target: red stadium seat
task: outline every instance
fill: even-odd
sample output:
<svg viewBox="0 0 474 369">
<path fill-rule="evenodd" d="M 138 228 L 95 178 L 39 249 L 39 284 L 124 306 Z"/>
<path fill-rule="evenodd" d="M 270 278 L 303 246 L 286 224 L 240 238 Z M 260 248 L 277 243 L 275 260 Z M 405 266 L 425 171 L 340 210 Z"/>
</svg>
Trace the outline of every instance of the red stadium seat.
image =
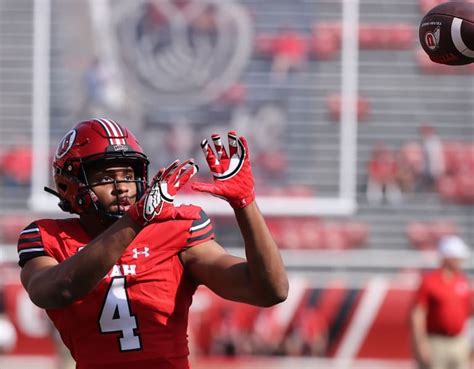
<svg viewBox="0 0 474 369">
<path fill-rule="evenodd" d="M 449 202 L 457 202 L 461 197 L 459 192 L 458 185 L 454 177 L 449 176 L 445 176 L 438 180 L 437 189 L 443 199 Z"/>
<path fill-rule="evenodd" d="M 281 249 L 332 249 L 339 250 L 362 246 L 368 240 L 369 230 L 365 223 L 355 221 L 335 222 L 323 222 L 319 218 L 311 217 L 296 218 L 288 217 L 286 218 L 267 218 L 267 224 L 272 233 L 275 240 Z"/>
<path fill-rule="evenodd" d="M 284 188 L 284 192 L 287 196 L 302 197 L 314 197 L 316 196 L 316 192 L 312 186 L 304 185 L 298 185 L 294 184 L 296 185 L 291 185 L 287 186 Z"/>
<path fill-rule="evenodd" d="M 353 221 L 349 221 L 342 225 L 342 230 L 348 240 L 348 243 L 351 248 L 361 246 L 367 242 L 369 232 L 367 224 L 360 222 Z"/>
<path fill-rule="evenodd" d="M 247 94 L 247 87 L 243 84 L 237 82 L 231 86 L 218 97 L 219 102 L 229 106 L 237 106 L 241 104 L 246 100 Z"/>
<path fill-rule="evenodd" d="M 454 161 L 453 171 L 456 175 L 462 172 L 462 166 L 463 168 L 465 161 L 466 163 L 465 150 L 465 146 L 463 142 L 455 142 L 452 147 L 453 151 L 452 153 Z"/>
<path fill-rule="evenodd" d="M 310 55 L 319 60 L 332 60 L 336 58 L 339 53 L 341 42 L 341 27 L 340 22 L 322 22 L 314 25 L 312 31 L 312 37 L 310 47 Z"/>
<path fill-rule="evenodd" d="M 9 183 L 20 186 L 25 186 L 29 184 L 31 180 L 32 155 L 33 155 L 31 147 L 25 144 L 16 144 L 11 146 L 1 154 L 0 161 L 0 173 L 3 177 L 8 178 Z"/>
<path fill-rule="evenodd" d="M 446 173 L 449 175 L 455 175 L 458 171 L 459 162 L 463 160 L 462 145 L 457 142 L 445 142 L 443 145 L 443 150 L 446 169 Z"/>
<path fill-rule="evenodd" d="M 314 34 L 310 41 L 310 55 L 319 60 L 334 60 L 339 53 L 340 48 L 340 44 L 334 36 L 329 33 L 323 33 L 319 34 Z"/>
<path fill-rule="evenodd" d="M 400 23 L 398 24 L 361 24 L 359 30 L 359 47 L 362 49 L 388 49 L 392 50 L 397 49 L 408 49 L 412 47 L 416 34 L 414 28 L 408 24 Z"/>
<path fill-rule="evenodd" d="M 406 163 L 411 171 L 416 174 L 420 174 L 423 170 L 424 160 L 423 150 L 421 146 L 418 142 L 408 142 L 402 146 L 400 150 L 401 160 Z"/>
<path fill-rule="evenodd" d="M 437 220 L 429 222 L 412 222 L 407 227 L 407 237 L 414 247 L 420 250 L 435 250 L 440 239 L 447 235 L 457 234 L 458 232 L 456 225 L 449 221 L 443 220 Z"/>
<path fill-rule="evenodd" d="M 307 219 L 303 219 L 295 222 L 297 225 L 296 229 L 301 239 L 301 244 L 302 248 L 307 249 L 321 249 L 325 247 L 323 235 L 323 224 L 319 219 L 315 218 L 309 218 Z"/>
<path fill-rule="evenodd" d="M 473 167 L 474 157 L 474 145 L 469 143 L 459 142 L 446 142 L 443 146 L 444 157 L 447 169 L 447 174 L 454 175 L 468 171 L 469 173 Z"/>
<path fill-rule="evenodd" d="M 377 43 L 377 35 L 370 26 L 369 26 L 365 24 L 360 24 L 359 29 L 359 47 L 362 49 L 367 49 L 374 48 Z"/>
<path fill-rule="evenodd" d="M 438 191 L 443 199 L 461 204 L 470 204 L 474 203 L 474 144 L 467 142 L 447 142 L 443 145 L 443 149 L 446 166 L 446 176 L 439 180 L 437 186 Z"/>
<path fill-rule="evenodd" d="M 460 203 L 469 204 L 474 203 L 474 173 L 464 173 L 456 177 L 457 187 L 459 190 L 459 197 L 458 199 Z"/>
<path fill-rule="evenodd" d="M 425 223 L 419 222 L 411 222 L 407 227 L 407 236 L 409 240 L 415 248 L 422 250 L 429 249 L 432 247 L 432 241 L 429 229 Z"/>
<path fill-rule="evenodd" d="M 329 222 L 324 225 L 323 231 L 324 239 L 324 248 L 330 250 L 342 250 L 350 248 L 350 242 L 343 231 L 340 225 L 332 222 Z"/>
<path fill-rule="evenodd" d="M 392 50 L 397 49 L 409 49 L 412 47 L 417 35 L 416 30 L 412 25 L 403 23 L 398 23 L 394 24 L 361 24 L 359 27 L 359 47 L 362 49 L 388 49 Z M 313 28 L 312 53 L 317 59 L 328 60 L 333 59 L 341 46 L 341 36 L 342 30 L 340 22 L 325 22 L 315 24 Z"/>
<path fill-rule="evenodd" d="M 428 225 L 429 226 L 429 230 L 436 244 L 437 244 L 440 239 L 445 236 L 449 235 L 453 235 L 458 233 L 458 230 L 456 226 L 451 222 L 443 220 L 439 220 L 433 222 Z"/>
<path fill-rule="evenodd" d="M 255 39 L 254 47 L 257 54 L 261 56 L 270 57 L 272 56 L 273 38 L 274 38 L 272 35 L 268 34 L 259 34 Z"/>
<path fill-rule="evenodd" d="M 472 142 L 470 143 L 466 143 L 464 147 L 464 162 L 468 172 L 474 174 L 474 143 Z"/>
<path fill-rule="evenodd" d="M 456 152 L 458 161 L 457 162 L 457 174 L 464 174 L 474 176 L 474 144 L 470 143 L 460 143 L 458 147 Z"/>
<path fill-rule="evenodd" d="M 271 55 L 275 57 L 276 56 L 282 56 L 290 58 L 294 60 L 301 60 L 305 58 L 308 52 L 308 43 L 309 41 L 307 35 L 299 32 L 288 26 L 289 27 L 284 27 L 276 34 L 272 37 L 271 44 Z"/>
<path fill-rule="evenodd" d="M 326 103 L 330 119 L 335 122 L 341 121 L 340 120 L 342 105 L 341 96 L 337 94 L 332 94 L 327 97 Z M 370 113 L 370 104 L 368 100 L 364 97 L 358 95 L 357 106 L 357 117 L 359 122 L 364 122 L 368 120 Z"/>
<path fill-rule="evenodd" d="M 301 234 L 301 227 L 300 222 L 296 219 L 289 217 L 287 218 L 283 217 L 281 218 L 271 218 L 267 220 L 268 227 L 271 231 L 276 243 L 278 244 L 281 249 L 299 249 L 304 248 L 303 241 Z"/>
<path fill-rule="evenodd" d="M 413 44 L 417 39 L 417 34 L 416 29 L 412 26 L 408 24 L 401 23 L 393 26 L 394 33 L 392 37 L 392 41 L 396 49 L 410 49 L 413 45 Z"/>
<path fill-rule="evenodd" d="M 28 220 L 21 216 L 14 216 L 10 215 L 8 216 L 2 216 L 0 219 L 1 228 L 0 229 L 0 241 L 7 243 L 16 243 L 18 239 L 19 235 L 22 230 L 31 220 Z"/>
<path fill-rule="evenodd" d="M 331 22 L 322 22 L 316 23 L 313 27 L 312 31 L 313 35 L 330 35 L 340 46 L 341 38 L 341 32 L 342 30 L 341 23 L 337 21 L 333 21 Z"/>
</svg>

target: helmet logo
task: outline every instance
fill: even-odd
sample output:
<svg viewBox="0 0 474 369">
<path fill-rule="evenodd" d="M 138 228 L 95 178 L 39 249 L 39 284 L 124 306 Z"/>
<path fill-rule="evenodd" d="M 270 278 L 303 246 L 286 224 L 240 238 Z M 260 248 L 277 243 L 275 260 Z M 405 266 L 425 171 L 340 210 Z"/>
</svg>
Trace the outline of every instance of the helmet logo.
<svg viewBox="0 0 474 369">
<path fill-rule="evenodd" d="M 56 151 L 55 155 L 56 159 L 60 159 L 66 155 L 69 151 L 73 145 L 75 141 L 77 135 L 76 130 L 73 129 L 68 132 L 62 139 Z"/>
</svg>

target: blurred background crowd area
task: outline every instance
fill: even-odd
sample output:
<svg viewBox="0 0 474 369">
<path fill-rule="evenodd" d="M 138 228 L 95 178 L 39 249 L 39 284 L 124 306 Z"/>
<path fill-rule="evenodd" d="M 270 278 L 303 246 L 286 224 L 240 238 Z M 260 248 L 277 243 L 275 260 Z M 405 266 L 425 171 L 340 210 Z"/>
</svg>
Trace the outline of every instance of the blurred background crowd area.
<svg viewBox="0 0 474 369">
<path fill-rule="evenodd" d="M 199 141 L 213 132 L 224 134 L 232 128 L 249 138 L 258 195 L 326 198 L 336 195 L 340 186 L 341 44 L 342 3 L 338 1 L 273 1 L 271 9 L 262 1 L 115 1 L 109 3 L 107 21 L 102 23 L 99 2 L 51 0 L 50 106 L 50 144 L 52 153 L 56 143 L 75 122 L 95 116 L 105 116 L 120 121 L 134 132 L 151 159 L 151 173 L 176 158 L 202 158 Z M 473 66 L 452 68 L 431 63 L 419 46 L 417 28 L 420 16 L 439 1 L 415 0 L 393 1 L 362 1 L 360 5 L 358 66 L 357 191 L 358 212 L 346 219 L 322 217 L 299 219 L 280 217 L 269 220 L 283 248 L 322 248 L 343 249 L 355 247 L 392 248 L 432 248 L 440 234 L 459 232 L 470 244 L 474 242 L 472 212 L 474 197 Z M 27 209 L 31 180 L 32 104 L 33 18 L 34 2 L 2 0 L 1 26 L 0 183 L 1 225 L 0 243 L 14 243 L 18 231 L 25 222 L 23 209 Z M 240 242 L 224 221 L 217 235 L 231 245 Z"/>
<path fill-rule="evenodd" d="M 340 166 L 342 97 L 342 1 L 325 0 L 244 0 L 76 1 L 48 0 L 50 6 L 49 97 L 48 102 L 50 151 L 52 155 L 60 138 L 78 121 L 101 116 L 117 120 L 134 131 L 151 160 L 151 173 L 175 159 L 193 157 L 203 161 L 199 144 L 202 138 L 234 129 L 249 140 L 258 196 L 321 199 L 337 196 L 341 179 Z M 346 215 L 267 215 L 268 223 L 281 249 L 292 252 L 289 270 L 295 276 L 309 275 L 312 282 L 320 273 L 330 270 L 362 273 L 355 260 L 364 259 L 364 273 L 401 273 L 435 263 L 422 259 L 410 259 L 411 252 L 433 250 L 442 235 L 458 234 L 470 245 L 474 245 L 474 65 L 453 68 L 432 63 L 418 44 L 418 26 L 422 15 L 442 0 L 360 0 L 357 64 L 357 91 L 356 212 Z M 28 208 L 32 181 L 33 101 L 34 28 L 35 8 L 42 1 L 22 0 L 0 0 L 0 253 L 10 274 L 16 275 L 13 257 L 18 233 L 29 222 L 43 215 Z M 196 350 L 203 353 L 256 353 L 325 356 L 335 352 L 344 325 L 364 289 L 349 276 L 348 286 L 330 287 L 341 281 L 328 278 L 321 284 L 302 285 L 284 322 L 271 331 L 271 310 L 266 313 L 213 302 L 214 311 L 194 321 L 212 331 L 211 336 L 199 337 Z M 241 240 L 232 218 L 211 214 L 219 242 L 230 248 L 239 247 Z M 399 301 L 395 308 L 407 309 L 413 283 L 389 301 Z M 397 337 L 405 337 L 404 320 L 381 323 L 402 331 Z M 309 251 L 323 251 L 321 259 L 308 260 Z M 324 251 L 342 251 L 337 258 L 325 257 Z M 408 348 L 402 347 L 393 357 L 408 356 Z M 410 257 L 394 260 L 391 251 Z M 201 178 L 210 179 L 204 169 Z M 473 274 L 472 262 L 467 270 Z M 54 217 L 67 216 L 57 212 Z"/>
</svg>

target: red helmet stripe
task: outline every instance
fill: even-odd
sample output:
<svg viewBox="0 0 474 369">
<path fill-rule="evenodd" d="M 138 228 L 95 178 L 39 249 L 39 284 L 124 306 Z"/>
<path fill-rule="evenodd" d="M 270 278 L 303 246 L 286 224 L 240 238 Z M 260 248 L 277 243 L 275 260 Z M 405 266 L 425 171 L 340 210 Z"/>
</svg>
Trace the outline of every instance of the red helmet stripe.
<svg viewBox="0 0 474 369">
<path fill-rule="evenodd" d="M 111 136 L 115 138 L 113 138 L 111 143 L 116 144 L 116 145 L 120 144 L 120 140 L 116 138 L 118 135 L 118 133 L 116 129 L 113 124 L 109 120 L 105 119 L 103 119 L 103 122 L 108 126 L 111 133 Z"/>
<path fill-rule="evenodd" d="M 112 137 L 112 135 L 111 131 L 109 127 L 103 120 L 99 119 L 96 120 L 101 124 L 105 131 L 108 137 Z M 113 143 L 112 138 L 109 138 L 109 142 L 111 145 L 115 143 L 114 142 Z"/>
<path fill-rule="evenodd" d="M 126 144 L 126 143 L 123 137 L 124 137 L 124 134 L 121 128 L 116 122 L 112 120 L 104 119 L 105 122 L 109 123 L 112 128 L 112 130 L 117 137 L 122 137 L 119 139 L 117 138 L 116 140 L 117 144 Z"/>
<path fill-rule="evenodd" d="M 109 122 L 117 131 L 119 136 L 123 137 L 124 135 L 124 134 L 121 127 L 120 126 L 120 125 L 113 120 L 109 120 L 105 119 L 105 121 Z"/>
<path fill-rule="evenodd" d="M 126 144 L 125 139 L 120 137 L 124 136 L 122 131 L 119 125 L 116 123 L 110 120 L 104 119 L 97 119 L 97 120 L 102 126 L 109 137 L 109 141 L 111 145 L 118 145 L 122 144 L 122 145 Z"/>
</svg>

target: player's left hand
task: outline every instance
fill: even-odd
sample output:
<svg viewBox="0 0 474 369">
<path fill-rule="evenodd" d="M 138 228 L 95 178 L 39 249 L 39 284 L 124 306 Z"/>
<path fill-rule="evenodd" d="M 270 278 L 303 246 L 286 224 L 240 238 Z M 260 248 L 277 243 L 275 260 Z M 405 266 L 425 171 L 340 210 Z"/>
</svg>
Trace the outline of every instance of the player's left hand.
<svg viewBox="0 0 474 369">
<path fill-rule="evenodd" d="M 222 198 L 229 202 L 234 209 L 243 208 L 253 202 L 255 198 L 254 187 L 254 181 L 249 158 L 249 151 L 246 139 L 242 136 L 238 138 L 235 131 L 228 132 L 229 154 L 224 148 L 219 134 L 212 134 L 212 138 L 216 152 L 214 153 L 206 138 L 201 142 L 201 146 L 214 179 L 213 184 L 196 182 L 192 183 L 192 189 L 197 191 L 209 193 L 217 197 Z"/>
</svg>

